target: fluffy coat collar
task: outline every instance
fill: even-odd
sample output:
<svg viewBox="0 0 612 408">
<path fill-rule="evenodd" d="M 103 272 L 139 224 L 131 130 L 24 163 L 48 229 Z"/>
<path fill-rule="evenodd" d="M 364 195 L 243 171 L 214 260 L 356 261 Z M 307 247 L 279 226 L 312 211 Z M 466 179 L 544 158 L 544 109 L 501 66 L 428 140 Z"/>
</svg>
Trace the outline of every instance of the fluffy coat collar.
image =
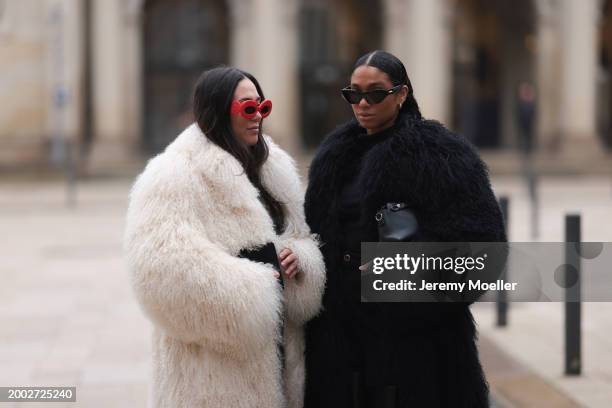
<svg viewBox="0 0 612 408">
<path fill-rule="evenodd" d="M 249 237 L 248 242 L 227 242 L 227 248 L 232 252 L 262 244 L 263 242 L 281 240 L 287 237 L 299 238 L 310 236 L 299 226 L 305 224 L 303 212 L 303 192 L 294 160 L 289 155 L 276 145 L 268 135 L 264 135 L 269 148 L 269 155 L 261 170 L 262 183 L 269 193 L 284 206 L 285 228 L 280 238 L 276 236 L 271 218 L 258 198 L 259 193 L 248 178 L 239 161 L 226 151 L 209 140 L 195 123 L 185 129 L 166 149 L 166 160 L 174 159 L 184 161 L 194 177 L 202 183 L 206 194 L 202 204 L 208 206 L 205 212 L 213 217 L 225 217 L 231 221 L 233 215 L 240 215 L 240 219 L 246 221 L 251 225 L 245 225 L 241 237 Z"/>
<path fill-rule="evenodd" d="M 492 193 L 486 166 L 479 157 L 474 148 L 466 139 L 451 132 L 438 122 L 401 114 L 393 126 L 375 135 L 364 136 L 364 131 L 354 119 L 344 124 L 330 134 L 322 144 L 311 166 L 309 174 L 309 185 L 306 195 L 306 218 L 313 232 L 323 234 L 334 226 L 327 213 L 336 206 L 339 190 L 356 176 L 362 197 L 362 215 L 368 222 L 367 227 L 371 232 L 375 230 L 373 216 L 380 207 L 389 202 L 404 202 L 415 212 L 420 223 L 426 230 L 445 217 L 457 218 L 448 222 L 465 220 L 469 217 L 479 222 L 494 221 L 494 225 L 483 229 L 481 234 L 466 234 L 466 228 L 451 230 L 439 226 L 446 236 L 429 237 L 440 241 L 455 240 L 496 240 L 502 238 L 499 209 Z M 368 138 L 382 138 L 378 143 Z"/>
</svg>

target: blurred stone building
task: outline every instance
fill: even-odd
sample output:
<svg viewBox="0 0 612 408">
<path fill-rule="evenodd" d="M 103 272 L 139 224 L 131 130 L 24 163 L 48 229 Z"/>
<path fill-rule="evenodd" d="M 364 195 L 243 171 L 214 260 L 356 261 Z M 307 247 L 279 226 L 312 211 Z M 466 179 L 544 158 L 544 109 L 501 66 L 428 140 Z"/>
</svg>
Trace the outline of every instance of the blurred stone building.
<svg viewBox="0 0 612 408">
<path fill-rule="evenodd" d="M 353 61 L 365 52 L 382 48 L 399 56 L 406 65 L 424 115 L 439 120 L 464 135 L 481 148 L 493 170 L 519 171 L 519 152 L 527 133 L 520 125 L 519 88 L 532 83 L 533 133 L 529 143 L 546 171 L 601 171 L 609 168 L 607 150 L 612 143 L 612 0 L 145 0 L 0 0 L 0 169 L 44 167 L 63 160 L 69 150 L 87 170 L 107 172 L 141 160 L 163 149 L 191 119 L 190 101 L 193 82 L 203 70 L 220 64 L 236 65 L 256 75 L 268 97 L 274 101 L 274 113 L 267 122 L 267 131 L 294 154 L 311 151 L 334 126 L 350 117 L 351 110 L 340 97 L 339 89 L 347 85 Z"/>
</svg>

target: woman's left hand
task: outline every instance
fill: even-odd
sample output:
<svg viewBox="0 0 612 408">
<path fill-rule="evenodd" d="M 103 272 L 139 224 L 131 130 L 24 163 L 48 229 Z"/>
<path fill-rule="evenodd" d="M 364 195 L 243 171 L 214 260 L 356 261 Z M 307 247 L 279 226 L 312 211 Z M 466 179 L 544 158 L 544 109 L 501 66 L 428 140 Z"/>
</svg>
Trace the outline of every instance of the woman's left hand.
<svg viewBox="0 0 612 408">
<path fill-rule="evenodd" d="M 279 259 L 281 267 L 281 271 L 283 275 L 290 279 L 295 277 L 298 272 L 298 259 L 296 255 L 288 248 L 284 248 L 279 255 Z"/>
</svg>

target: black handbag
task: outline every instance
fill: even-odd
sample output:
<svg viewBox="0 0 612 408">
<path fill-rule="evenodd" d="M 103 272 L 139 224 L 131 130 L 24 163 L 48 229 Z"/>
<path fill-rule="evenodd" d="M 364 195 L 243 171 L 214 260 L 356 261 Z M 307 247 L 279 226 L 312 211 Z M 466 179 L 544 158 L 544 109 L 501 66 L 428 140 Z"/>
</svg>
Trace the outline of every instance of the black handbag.
<svg viewBox="0 0 612 408">
<path fill-rule="evenodd" d="M 418 222 L 412 211 L 408 209 L 405 203 L 388 203 L 376 213 L 375 217 L 378 227 L 379 242 L 407 242 L 414 238 L 418 230 Z"/>
</svg>

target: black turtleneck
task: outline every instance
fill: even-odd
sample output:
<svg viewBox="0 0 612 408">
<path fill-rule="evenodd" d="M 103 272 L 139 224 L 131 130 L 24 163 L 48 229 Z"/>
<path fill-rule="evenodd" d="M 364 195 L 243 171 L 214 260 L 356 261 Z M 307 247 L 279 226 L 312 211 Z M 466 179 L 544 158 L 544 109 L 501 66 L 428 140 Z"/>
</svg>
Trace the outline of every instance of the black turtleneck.
<svg viewBox="0 0 612 408">
<path fill-rule="evenodd" d="M 351 170 L 351 176 L 341 189 L 338 198 L 338 218 L 342 234 L 342 240 L 340 244 L 345 254 L 347 252 L 359 257 L 361 242 L 371 240 L 363 230 L 363 225 L 361 218 L 361 208 L 362 194 L 358 176 L 361 171 L 361 159 L 375 146 L 385 140 L 392 135 L 396 124 L 390 127 L 374 134 L 367 134 L 366 130 L 364 129 L 356 135 L 354 142 L 357 145 L 355 150 L 357 167 Z"/>
</svg>

